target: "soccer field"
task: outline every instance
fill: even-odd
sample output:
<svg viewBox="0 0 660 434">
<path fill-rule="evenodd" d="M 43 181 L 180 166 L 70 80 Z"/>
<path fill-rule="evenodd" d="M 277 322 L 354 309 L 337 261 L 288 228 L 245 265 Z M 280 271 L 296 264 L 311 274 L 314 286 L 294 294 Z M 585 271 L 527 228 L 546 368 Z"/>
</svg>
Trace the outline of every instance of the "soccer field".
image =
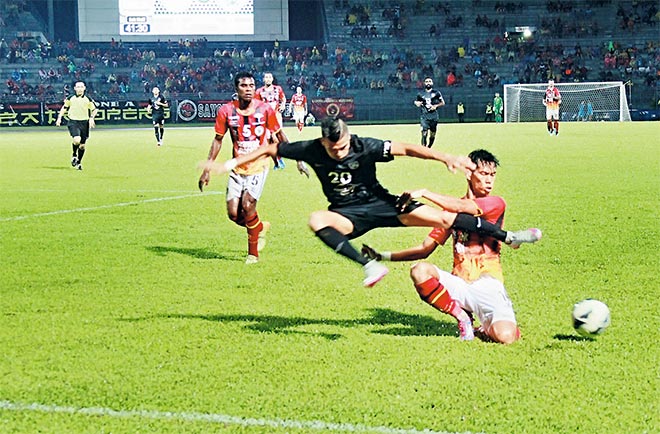
<svg viewBox="0 0 660 434">
<path fill-rule="evenodd" d="M 317 179 L 301 177 L 290 160 L 285 171 L 271 171 L 258 208 L 261 218 L 273 224 L 259 264 L 245 266 L 246 233 L 227 219 L 224 204 L 225 176 L 215 176 L 204 193 L 197 191 L 198 162 L 206 158 L 214 129 L 166 127 L 164 148 L 156 148 L 152 129 L 93 129 L 81 172 L 69 166 L 71 147 L 66 129 L 3 129 L 0 140 L 0 429 L 4 433 L 162 432 L 173 433 L 487 433 L 660 433 L 659 382 L 658 246 L 660 195 L 660 123 L 562 123 L 560 137 L 548 136 L 544 124 L 441 124 L 435 149 L 457 154 L 483 147 L 497 155 L 501 163 L 494 193 L 505 197 L 508 205 L 505 226 L 513 230 L 539 226 L 545 235 L 538 244 L 503 250 L 504 276 L 524 338 L 511 346 L 458 339 L 455 321 L 421 302 L 408 276 L 409 263 L 387 263 L 391 273 L 373 288 L 362 288 L 362 269 L 324 246 L 306 226 L 310 212 L 327 207 Z M 448 172 L 442 164 L 402 157 L 379 167 L 379 180 L 393 193 L 424 187 L 448 194 L 463 195 L 465 177 Z M 612 310 L 612 326 L 598 339 L 581 338 L 572 330 L 570 315 L 573 303 L 588 297 L 604 300 Z M 422 228 L 377 229 L 354 241 L 394 251 L 420 243 L 429 231 Z M 418 143 L 418 125 L 351 127 L 353 134 Z M 430 259 L 444 269 L 451 269 L 451 247 L 445 246 Z M 316 137 L 321 128 L 311 127 L 300 136 L 294 128 L 285 129 L 291 139 Z M 231 146 L 227 137 L 220 157 L 227 160 Z"/>
</svg>

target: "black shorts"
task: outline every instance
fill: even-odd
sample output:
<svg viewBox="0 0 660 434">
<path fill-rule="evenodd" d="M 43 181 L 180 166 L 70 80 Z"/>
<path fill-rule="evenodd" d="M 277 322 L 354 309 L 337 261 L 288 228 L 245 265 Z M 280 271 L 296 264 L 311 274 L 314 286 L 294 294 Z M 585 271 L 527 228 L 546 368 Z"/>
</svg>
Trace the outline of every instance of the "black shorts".
<svg viewBox="0 0 660 434">
<path fill-rule="evenodd" d="M 429 119 L 421 118 L 420 121 L 421 127 L 423 131 L 430 130 L 433 132 L 437 132 L 437 127 L 438 121 L 434 119 Z"/>
<path fill-rule="evenodd" d="M 160 125 L 164 123 L 165 118 L 164 113 L 153 112 L 152 117 L 153 125 Z"/>
<path fill-rule="evenodd" d="M 375 228 L 392 227 L 400 227 L 405 226 L 398 218 L 399 215 L 406 214 L 423 205 L 423 204 L 412 200 L 405 209 L 401 212 L 397 209 L 396 204 L 398 196 L 390 195 L 388 197 L 382 198 L 376 198 L 366 203 L 341 207 L 329 208 L 330 211 L 335 212 L 349 219 L 353 224 L 354 228 L 352 232 L 346 236 L 350 239 L 356 238 Z"/>
<path fill-rule="evenodd" d="M 68 120 L 68 129 L 71 137 L 81 136 L 80 144 L 85 144 L 86 140 L 89 136 L 89 120 Z"/>
</svg>

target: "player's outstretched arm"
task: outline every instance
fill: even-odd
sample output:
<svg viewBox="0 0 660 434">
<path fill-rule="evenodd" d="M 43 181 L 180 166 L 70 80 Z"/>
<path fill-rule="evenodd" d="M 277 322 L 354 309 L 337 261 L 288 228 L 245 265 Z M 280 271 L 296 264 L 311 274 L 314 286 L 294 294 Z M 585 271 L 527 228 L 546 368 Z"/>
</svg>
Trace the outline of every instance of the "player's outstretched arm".
<svg viewBox="0 0 660 434">
<path fill-rule="evenodd" d="M 213 163 L 217 157 L 221 149 L 222 141 L 224 136 L 216 134 L 212 142 L 209 152 L 208 156 L 207 161 L 199 165 L 203 170 L 198 182 L 198 187 L 200 191 L 203 191 L 203 187 L 208 185 L 210 178 L 210 168 L 207 169 L 205 166 L 207 164 Z"/>
<path fill-rule="evenodd" d="M 412 144 L 400 142 L 391 142 L 391 154 L 397 156 L 406 156 L 424 159 L 429 159 L 443 162 L 452 173 L 454 173 L 458 170 L 465 172 L 474 170 L 476 167 L 474 163 L 466 156 L 456 156 L 444 153 L 416 144 Z"/>
<path fill-rule="evenodd" d="M 422 243 L 422 244 L 399 251 L 393 252 L 389 252 L 385 251 L 381 252 L 377 251 L 369 245 L 363 244 L 361 252 L 363 256 L 380 261 L 411 261 L 424 259 L 430 256 L 434 252 L 438 245 L 438 244 L 432 237 L 426 237 Z"/>
<path fill-rule="evenodd" d="M 297 161 L 297 168 L 300 174 L 305 175 L 308 179 L 310 176 L 310 172 L 304 161 Z M 289 141 L 287 137 L 281 128 L 276 134 L 276 136 L 278 143 L 283 143 Z M 277 153 L 272 157 L 276 160 Z"/>
<path fill-rule="evenodd" d="M 406 207 L 411 200 L 422 199 L 426 199 L 438 206 L 446 211 L 457 214 L 460 213 L 474 215 L 481 215 L 482 211 L 472 199 L 462 199 L 451 196 L 444 195 L 432 192 L 426 189 L 417 190 L 403 193 L 399 198 L 397 205 L 402 209 Z"/>
<path fill-rule="evenodd" d="M 225 162 L 216 162 L 214 158 L 210 158 L 206 161 L 199 164 L 203 171 L 202 177 L 205 173 L 210 174 L 211 172 L 221 174 L 228 173 L 236 167 L 242 165 L 252 162 L 264 156 L 269 156 L 273 157 L 277 156 L 278 143 L 272 143 L 267 145 L 258 147 L 255 151 L 231 159 Z"/>
</svg>

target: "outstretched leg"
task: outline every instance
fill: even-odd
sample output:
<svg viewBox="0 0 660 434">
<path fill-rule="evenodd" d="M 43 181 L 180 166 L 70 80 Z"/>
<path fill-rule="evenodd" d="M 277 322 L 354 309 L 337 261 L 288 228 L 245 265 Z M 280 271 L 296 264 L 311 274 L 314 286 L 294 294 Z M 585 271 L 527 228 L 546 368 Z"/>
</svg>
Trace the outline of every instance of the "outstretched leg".
<svg viewBox="0 0 660 434">
<path fill-rule="evenodd" d="M 353 247 L 348 236 L 354 230 L 353 223 L 347 218 L 337 213 L 330 211 L 315 211 L 310 217 L 309 226 L 323 242 L 337 253 L 363 266 L 365 277 L 363 281 L 364 286 L 371 287 L 380 281 L 389 271 L 385 266 L 375 260 L 370 260 L 364 256 Z"/>
</svg>

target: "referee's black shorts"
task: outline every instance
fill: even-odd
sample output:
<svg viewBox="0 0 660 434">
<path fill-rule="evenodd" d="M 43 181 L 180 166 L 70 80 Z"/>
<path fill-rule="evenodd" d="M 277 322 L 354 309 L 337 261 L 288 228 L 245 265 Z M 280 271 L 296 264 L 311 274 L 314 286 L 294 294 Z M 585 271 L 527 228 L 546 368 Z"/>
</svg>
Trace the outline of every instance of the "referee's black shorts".
<svg viewBox="0 0 660 434">
<path fill-rule="evenodd" d="M 68 120 L 68 129 L 71 137 L 81 136 L 80 144 L 85 144 L 86 140 L 89 136 L 89 120 Z"/>
<path fill-rule="evenodd" d="M 389 195 L 382 198 L 375 198 L 365 203 L 341 207 L 329 208 L 330 211 L 335 212 L 345 217 L 353 223 L 354 231 L 347 235 L 349 239 L 356 238 L 375 228 L 392 227 L 399 227 L 406 226 L 397 218 L 401 214 L 406 214 L 423 205 L 424 204 L 412 200 L 402 212 L 395 206 L 399 196 Z"/>
</svg>

